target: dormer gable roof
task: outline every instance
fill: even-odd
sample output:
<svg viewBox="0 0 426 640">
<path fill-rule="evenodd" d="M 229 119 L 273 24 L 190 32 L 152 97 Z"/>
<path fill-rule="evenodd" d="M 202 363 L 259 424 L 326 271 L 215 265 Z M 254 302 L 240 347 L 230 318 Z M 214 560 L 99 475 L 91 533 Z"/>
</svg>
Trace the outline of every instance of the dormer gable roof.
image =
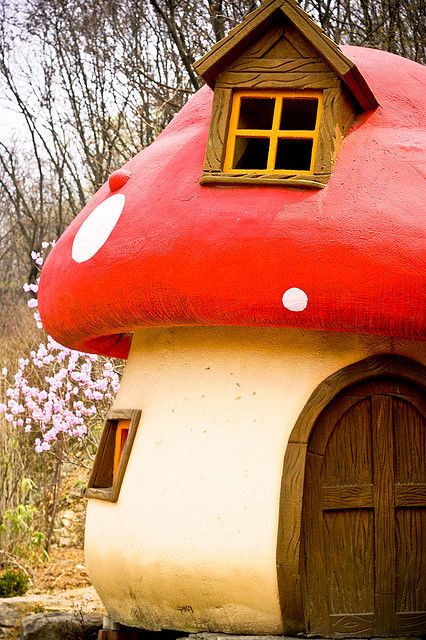
<svg viewBox="0 0 426 640">
<path fill-rule="evenodd" d="M 265 0 L 260 7 L 246 16 L 242 23 L 231 30 L 229 34 L 215 45 L 208 53 L 194 63 L 194 68 L 210 87 L 214 88 L 216 77 L 234 61 L 243 51 L 249 47 L 253 40 L 261 36 L 273 22 L 276 14 L 282 14 L 318 52 L 340 79 L 344 82 L 363 111 L 369 110 L 377 107 L 378 103 L 374 95 L 355 64 L 345 56 L 338 46 L 324 34 L 320 27 L 300 8 L 294 0 Z"/>
</svg>

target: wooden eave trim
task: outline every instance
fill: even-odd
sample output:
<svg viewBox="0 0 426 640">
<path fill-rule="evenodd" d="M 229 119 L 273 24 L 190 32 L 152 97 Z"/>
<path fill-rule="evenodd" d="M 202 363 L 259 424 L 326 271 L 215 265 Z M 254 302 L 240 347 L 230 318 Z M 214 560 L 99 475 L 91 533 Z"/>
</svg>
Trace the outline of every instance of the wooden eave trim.
<svg viewBox="0 0 426 640">
<path fill-rule="evenodd" d="M 292 5 L 286 3 L 280 8 L 283 14 L 300 32 L 318 52 L 341 78 L 350 71 L 354 64 L 351 60 L 347 58 L 335 43 L 325 35 L 319 26 L 315 24 L 311 18 L 298 6 Z"/>
<path fill-rule="evenodd" d="M 343 81 L 351 92 L 355 99 L 364 111 L 368 111 L 377 108 L 379 104 L 376 98 L 362 75 L 357 66 L 353 65 L 351 69 L 342 79 Z"/>
<path fill-rule="evenodd" d="M 362 110 L 367 111 L 377 107 L 378 103 L 373 93 L 358 68 L 340 49 L 332 40 L 325 35 L 319 26 L 315 24 L 299 6 L 284 4 L 281 8 L 282 12 L 302 34 L 317 50 L 319 54 L 331 67 L 347 86 L 360 106 Z"/>
<path fill-rule="evenodd" d="M 292 0 L 266 0 L 258 9 L 249 14 L 242 23 L 230 31 L 228 35 L 218 43 L 204 56 L 197 61 L 193 65 L 198 74 L 202 76 L 209 86 L 213 89 L 217 76 L 232 62 L 233 56 L 238 55 L 235 51 L 255 29 L 260 29 L 265 22 L 275 11 L 279 11 L 291 22 L 319 53 L 320 57 L 324 59 L 348 87 L 356 101 L 364 111 L 376 108 L 378 103 L 374 95 L 357 67 L 350 59 L 346 57 L 337 45 L 325 35 L 319 26 Z"/>
<path fill-rule="evenodd" d="M 330 66 L 344 82 L 352 93 L 355 99 L 364 111 L 377 108 L 379 104 L 371 90 L 357 66 L 341 51 L 335 42 L 325 35 L 318 25 L 298 6 L 286 4 L 281 7 L 282 13 L 286 16 L 318 52 L 320 56 L 326 60 Z"/>
<path fill-rule="evenodd" d="M 233 28 L 226 37 L 221 40 L 204 56 L 193 63 L 193 67 L 199 75 L 203 77 L 207 84 L 212 88 L 214 87 L 215 79 L 219 72 L 225 65 L 224 59 L 230 57 L 234 49 L 239 46 L 254 29 L 260 28 L 265 21 L 277 10 L 281 8 L 284 0 L 266 0 L 260 7 L 252 12 L 245 18 L 241 24 Z M 221 68 L 216 70 L 217 64 Z"/>
</svg>

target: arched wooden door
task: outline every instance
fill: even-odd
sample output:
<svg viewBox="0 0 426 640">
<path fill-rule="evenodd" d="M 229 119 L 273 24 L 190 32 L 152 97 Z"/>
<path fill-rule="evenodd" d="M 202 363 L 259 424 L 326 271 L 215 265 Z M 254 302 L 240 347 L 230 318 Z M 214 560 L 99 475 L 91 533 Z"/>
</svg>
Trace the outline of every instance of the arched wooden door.
<svg viewBox="0 0 426 640">
<path fill-rule="evenodd" d="M 335 637 L 408 636 L 426 632 L 426 399 L 423 391 L 410 383 L 391 378 L 376 379 L 353 386 L 336 397 L 320 415 L 308 443 L 302 522 L 302 583 L 306 631 L 313 634 Z"/>
</svg>

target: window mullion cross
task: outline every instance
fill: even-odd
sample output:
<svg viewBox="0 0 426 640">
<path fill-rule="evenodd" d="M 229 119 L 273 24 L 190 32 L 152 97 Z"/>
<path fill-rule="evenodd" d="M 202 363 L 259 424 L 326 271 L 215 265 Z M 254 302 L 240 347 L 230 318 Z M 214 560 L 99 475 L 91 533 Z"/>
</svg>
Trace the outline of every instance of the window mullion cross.
<svg viewBox="0 0 426 640">
<path fill-rule="evenodd" d="M 275 169 L 277 147 L 278 141 L 278 135 L 280 124 L 282 108 L 282 104 L 283 100 L 282 96 L 277 96 L 275 99 L 275 105 L 273 118 L 272 127 L 270 134 L 270 142 L 267 165 L 267 169 L 271 171 Z"/>
</svg>

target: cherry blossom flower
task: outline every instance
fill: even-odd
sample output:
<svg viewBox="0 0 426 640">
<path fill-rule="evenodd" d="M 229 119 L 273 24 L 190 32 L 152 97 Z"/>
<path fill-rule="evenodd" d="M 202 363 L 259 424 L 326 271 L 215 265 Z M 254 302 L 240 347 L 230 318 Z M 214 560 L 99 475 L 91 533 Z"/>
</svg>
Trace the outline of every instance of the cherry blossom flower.
<svg viewBox="0 0 426 640">
<path fill-rule="evenodd" d="M 34 442 L 36 452 L 41 453 L 49 451 L 59 436 L 80 440 L 84 439 L 93 426 L 98 426 L 105 409 L 105 404 L 115 396 L 119 388 L 120 378 L 112 362 L 96 355 L 77 352 L 62 346 L 50 336 L 44 334 L 46 338 L 26 356 L 19 359 L 17 372 L 11 377 L 6 367 L 1 370 L 1 375 L 9 385 L 6 391 L 6 402 L 0 404 L 0 414 L 4 414 L 6 421 L 18 428 L 23 428 L 27 433 L 32 432 L 36 436 Z M 55 243 L 42 243 L 42 252 L 32 252 L 31 257 L 39 267 L 43 264 L 45 251 Z M 24 292 L 37 294 L 39 284 L 24 284 Z M 37 309 L 33 315 L 37 328 L 42 330 L 41 319 Z M 31 297 L 28 302 L 29 309 L 36 309 L 38 304 L 36 297 Z"/>
</svg>

